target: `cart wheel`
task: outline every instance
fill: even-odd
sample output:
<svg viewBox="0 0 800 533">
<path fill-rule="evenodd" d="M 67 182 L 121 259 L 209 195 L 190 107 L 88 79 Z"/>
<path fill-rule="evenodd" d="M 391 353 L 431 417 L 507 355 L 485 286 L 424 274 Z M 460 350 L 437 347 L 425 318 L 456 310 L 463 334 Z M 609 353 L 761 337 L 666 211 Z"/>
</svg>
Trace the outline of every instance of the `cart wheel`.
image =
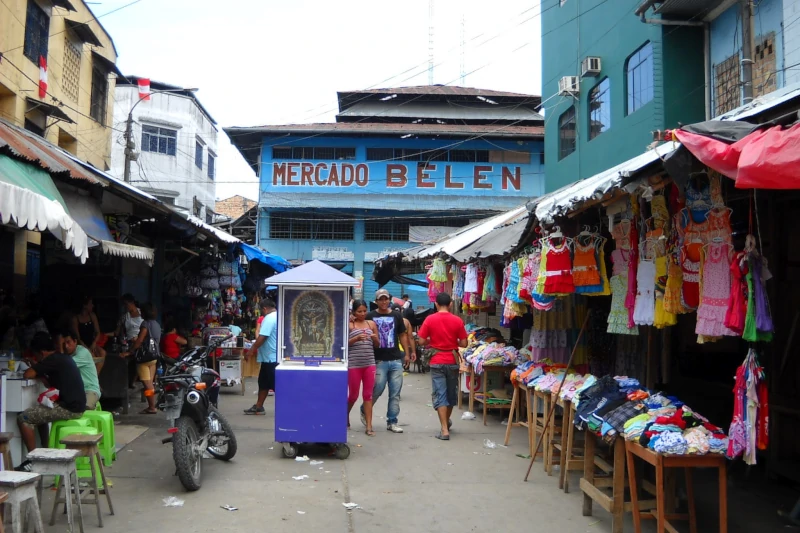
<svg viewBox="0 0 800 533">
<path fill-rule="evenodd" d="M 348 458 L 350 454 L 350 447 L 346 444 L 342 444 L 337 446 L 335 451 L 335 455 L 337 459 L 344 460 Z"/>
<path fill-rule="evenodd" d="M 285 458 L 291 459 L 296 457 L 298 452 L 297 447 L 291 443 L 284 443 L 282 449 L 282 453 Z"/>
</svg>

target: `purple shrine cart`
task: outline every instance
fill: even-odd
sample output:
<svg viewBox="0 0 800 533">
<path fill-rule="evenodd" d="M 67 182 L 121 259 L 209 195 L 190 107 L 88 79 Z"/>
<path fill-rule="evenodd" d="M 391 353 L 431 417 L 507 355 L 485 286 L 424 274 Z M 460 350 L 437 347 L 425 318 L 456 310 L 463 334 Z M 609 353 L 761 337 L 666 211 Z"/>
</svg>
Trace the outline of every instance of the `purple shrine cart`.
<svg viewBox="0 0 800 533">
<path fill-rule="evenodd" d="M 348 354 L 349 288 L 358 285 L 357 280 L 319 261 L 313 261 L 266 279 L 267 284 L 278 286 L 278 366 L 276 370 L 275 417 L 275 440 L 283 446 L 283 455 L 288 458 L 297 457 L 299 444 L 326 444 L 334 447 L 337 458 L 346 459 L 351 452 L 347 444 L 347 408 L 348 386 L 347 360 Z"/>
</svg>

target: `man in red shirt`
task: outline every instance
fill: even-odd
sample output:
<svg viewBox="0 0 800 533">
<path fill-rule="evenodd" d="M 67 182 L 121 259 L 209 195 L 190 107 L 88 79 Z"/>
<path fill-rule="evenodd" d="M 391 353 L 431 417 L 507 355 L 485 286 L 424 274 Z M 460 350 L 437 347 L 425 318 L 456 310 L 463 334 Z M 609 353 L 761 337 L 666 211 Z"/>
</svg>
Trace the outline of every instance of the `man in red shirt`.
<svg viewBox="0 0 800 533">
<path fill-rule="evenodd" d="M 448 293 L 439 293 L 436 298 L 437 313 L 431 315 L 426 318 L 418 334 L 420 345 L 429 346 L 436 351 L 430 361 L 432 384 L 433 407 L 437 411 L 441 427 L 440 431 L 436 438 L 442 440 L 450 440 L 449 430 L 452 424 L 451 417 L 453 409 L 457 402 L 459 369 L 457 348 L 467 346 L 467 334 L 462 320 L 449 312 L 452 300 Z"/>
</svg>

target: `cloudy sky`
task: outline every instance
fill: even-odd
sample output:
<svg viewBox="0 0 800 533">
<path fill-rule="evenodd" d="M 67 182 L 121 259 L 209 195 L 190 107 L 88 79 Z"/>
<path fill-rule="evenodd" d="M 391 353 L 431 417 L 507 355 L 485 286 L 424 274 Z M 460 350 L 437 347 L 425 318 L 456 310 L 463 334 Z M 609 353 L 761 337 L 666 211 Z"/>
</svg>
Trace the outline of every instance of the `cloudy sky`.
<svg viewBox="0 0 800 533">
<path fill-rule="evenodd" d="M 369 0 L 326 1 L 320 0 L 102 0 L 89 4 L 114 41 L 119 54 L 118 65 L 122 73 L 141 76 L 179 86 L 199 88 L 198 98 L 222 127 L 333 121 L 337 110 L 336 91 L 428 84 L 429 10 L 428 0 L 393 2 Z M 467 86 L 540 95 L 541 76 L 539 0 L 436 0 L 434 10 L 434 84 L 461 85 L 462 55 Z M 257 199 L 257 177 L 220 131 L 217 199 L 239 194 Z"/>
</svg>

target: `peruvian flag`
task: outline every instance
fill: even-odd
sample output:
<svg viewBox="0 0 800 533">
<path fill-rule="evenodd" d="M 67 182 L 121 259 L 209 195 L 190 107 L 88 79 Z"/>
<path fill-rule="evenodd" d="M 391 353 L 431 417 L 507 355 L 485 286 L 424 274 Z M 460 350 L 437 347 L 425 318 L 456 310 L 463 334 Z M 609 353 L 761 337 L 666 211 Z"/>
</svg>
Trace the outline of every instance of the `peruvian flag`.
<svg viewBox="0 0 800 533">
<path fill-rule="evenodd" d="M 151 92 L 150 85 L 150 79 L 142 78 L 138 78 L 138 91 L 140 100 L 149 101 Z"/>
<path fill-rule="evenodd" d="M 39 86 L 39 90 L 38 94 L 40 99 L 44 99 L 46 96 L 48 84 L 47 64 L 46 57 L 39 55 L 39 67 L 40 73 Z"/>
</svg>

